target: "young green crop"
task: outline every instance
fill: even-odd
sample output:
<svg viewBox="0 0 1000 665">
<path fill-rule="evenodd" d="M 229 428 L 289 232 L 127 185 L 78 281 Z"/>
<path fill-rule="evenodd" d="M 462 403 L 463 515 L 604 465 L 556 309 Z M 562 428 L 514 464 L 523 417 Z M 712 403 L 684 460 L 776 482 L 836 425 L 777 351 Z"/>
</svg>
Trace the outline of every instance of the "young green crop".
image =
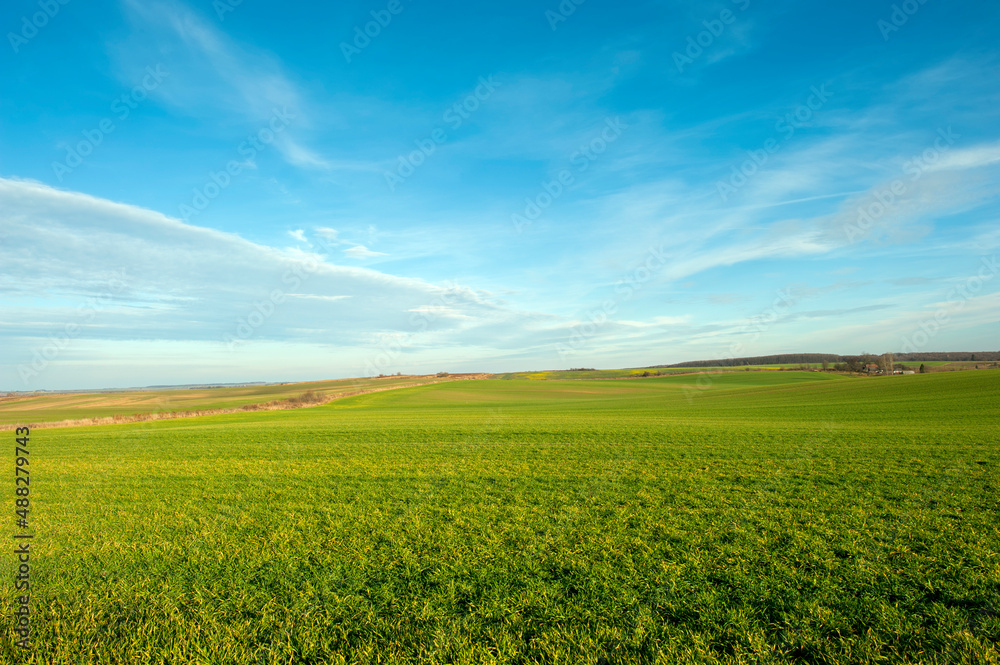
<svg viewBox="0 0 1000 665">
<path fill-rule="evenodd" d="M 106 427 L 39 430 L 32 434 L 34 523 L 32 653 L 18 653 L 10 630 L 0 649 L 6 663 L 768 663 L 995 662 L 1000 656 L 1000 531 L 997 463 L 1000 459 L 1000 371 L 861 379 L 802 372 L 689 375 L 630 381 L 465 381 L 357 396 L 309 409 L 227 415 Z M 3 616 L 13 616 L 13 590 L 3 597 Z"/>
</svg>

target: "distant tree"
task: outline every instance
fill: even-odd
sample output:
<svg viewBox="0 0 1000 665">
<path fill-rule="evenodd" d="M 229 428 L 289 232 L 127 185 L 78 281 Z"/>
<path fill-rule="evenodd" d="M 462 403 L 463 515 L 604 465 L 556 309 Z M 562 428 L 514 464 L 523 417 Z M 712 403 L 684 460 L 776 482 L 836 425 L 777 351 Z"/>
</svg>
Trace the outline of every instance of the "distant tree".
<svg viewBox="0 0 1000 665">
<path fill-rule="evenodd" d="M 894 366 L 894 359 L 892 353 L 886 353 L 879 357 L 879 366 L 885 374 L 892 374 Z"/>
<path fill-rule="evenodd" d="M 862 362 L 861 358 L 857 357 L 848 357 L 846 360 L 846 369 L 850 372 L 860 372 L 862 368 Z"/>
<path fill-rule="evenodd" d="M 921 373 L 927 373 L 927 370 L 925 364 L 922 363 L 920 366 L 919 371 Z"/>
<path fill-rule="evenodd" d="M 830 367 L 830 364 L 828 360 L 824 359 L 822 362 L 822 367 L 823 371 L 828 371 Z"/>
</svg>

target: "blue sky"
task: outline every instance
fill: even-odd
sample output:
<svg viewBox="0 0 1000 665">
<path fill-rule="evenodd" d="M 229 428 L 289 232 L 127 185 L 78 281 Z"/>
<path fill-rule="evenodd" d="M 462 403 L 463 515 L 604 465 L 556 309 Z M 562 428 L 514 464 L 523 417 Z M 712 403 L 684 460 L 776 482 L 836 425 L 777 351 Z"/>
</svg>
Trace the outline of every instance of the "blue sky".
<svg viewBox="0 0 1000 665">
<path fill-rule="evenodd" d="M 289 4 L 251 0 L 11 0 L 0 14 L 5 43 L 0 48 L 0 390 L 31 390 L 259 380 L 303 380 L 374 374 L 633 366 L 784 352 L 994 350 L 998 348 L 1000 209 L 1000 5 L 969 1 L 800 3 L 745 0 L 710 2 L 543 2 L 467 3 L 414 0 Z"/>
</svg>

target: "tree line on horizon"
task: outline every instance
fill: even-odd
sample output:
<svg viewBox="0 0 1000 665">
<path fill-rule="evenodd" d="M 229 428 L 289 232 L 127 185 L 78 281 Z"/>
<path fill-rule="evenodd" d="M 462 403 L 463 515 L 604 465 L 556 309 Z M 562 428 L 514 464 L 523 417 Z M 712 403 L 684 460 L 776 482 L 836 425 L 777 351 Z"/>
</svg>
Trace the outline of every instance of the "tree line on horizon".
<svg viewBox="0 0 1000 665">
<path fill-rule="evenodd" d="M 859 371 L 855 367 L 862 369 L 867 364 L 878 364 L 880 359 L 887 355 L 895 362 L 960 361 L 1000 361 L 1000 351 L 995 352 L 935 352 L 888 354 L 876 355 L 865 353 L 854 355 L 847 355 L 812 353 L 782 354 L 753 357 L 690 361 L 675 364 L 650 366 L 650 369 L 663 368 L 730 367 L 785 364 L 828 365 L 844 365 L 848 371 Z"/>
</svg>

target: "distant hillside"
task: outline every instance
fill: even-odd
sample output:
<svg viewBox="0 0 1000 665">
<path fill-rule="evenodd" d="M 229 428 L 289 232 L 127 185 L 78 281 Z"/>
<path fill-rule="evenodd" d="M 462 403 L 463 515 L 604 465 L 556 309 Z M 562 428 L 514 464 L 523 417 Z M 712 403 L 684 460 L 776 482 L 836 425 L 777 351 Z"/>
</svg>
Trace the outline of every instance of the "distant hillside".
<svg viewBox="0 0 1000 665">
<path fill-rule="evenodd" d="M 667 368 L 728 367 L 796 364 L 820 364 L 824 361 L 831 363 L 841 363 L 860 358 L 861 354 L 850 356 L 814 353 L 799 353 L 752 357 L 691 361 L 667 365 L 652 365 L 648 369 Z M 1000 361 L 1000 352 L 990 352 L 939 352 L 894 354 L 895 362 L 968 361 Z"/>
<path fill-rule="evenodd" d="M 962 361 L 1000 361 L 1000 352 L 987 352 L 943 352 L 898 354 L 894 354 L 894 361 L 949 361 L 953 362 Z"/>
</svg>

